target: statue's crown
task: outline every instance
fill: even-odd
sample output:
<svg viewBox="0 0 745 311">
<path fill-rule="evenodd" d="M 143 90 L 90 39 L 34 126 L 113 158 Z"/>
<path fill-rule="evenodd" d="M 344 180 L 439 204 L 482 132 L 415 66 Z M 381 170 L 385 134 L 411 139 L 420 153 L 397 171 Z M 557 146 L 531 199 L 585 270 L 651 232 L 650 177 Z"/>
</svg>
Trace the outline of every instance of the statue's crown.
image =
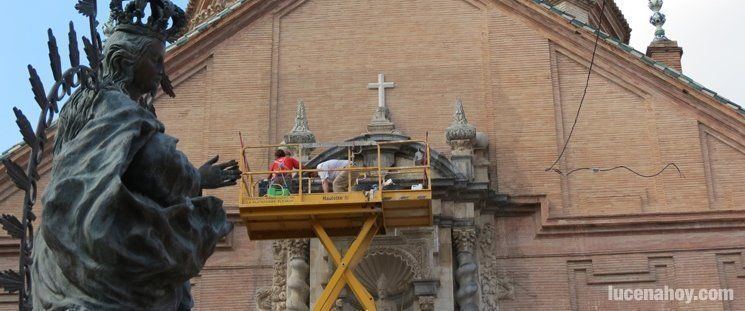
<svg viewBox="0 0 745 311">
<path fill-rule="evenodd" d="M 182 33 L 185 28 L 187 20 L 186 15 L 182 9 L 168 0 L 131 0 L 123 7 L 124 0 L 112 0 L 110 4 L 111 17 L 104 28 L 104 32 L 107 36 L 116 31 L 121 31 L 154 37 L 164 41 L 171 42 L 175 41 Z M 149 3 L 150 13 L 145 19 Z"/>
</svg>

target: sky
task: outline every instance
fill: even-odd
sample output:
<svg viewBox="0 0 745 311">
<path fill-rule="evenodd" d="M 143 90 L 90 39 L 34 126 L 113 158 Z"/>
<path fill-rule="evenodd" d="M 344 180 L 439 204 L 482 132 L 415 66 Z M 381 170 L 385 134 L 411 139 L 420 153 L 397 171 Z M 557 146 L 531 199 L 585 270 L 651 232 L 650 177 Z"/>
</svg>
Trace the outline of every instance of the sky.
<svg viewBox="0 0 745 311">
<path fill-rule="evenodd" d="M 73 21 L 79 37 L 84 35 L 89 37 L 87 20 L 74 9 L 75 0 L 33 0 L 34 7 L 30 9 L 28 1 L 7 1 L 2 5 L 7 17 L 0 19 L 0 36 L 4 41 L 4 48 L 0 49 L 0 122 L 0 153 L 22 140 L 16 126 L 12 107 L 19 107 L 35 126 L 39 111 L 29 87 L 27 65 L 32 64 L 38 71 L 46 88 L 50 87 L 53 81 L 49 67 L 47 43 L 47 28 L 51 28 L 56 36 L 64 68 L 69 67 L 67 59 L 67 31 L 69 21 Z M 668 38 L 677 41 L 684 50 L 682 62 L 683 72 L 698 82 L 740 105 L 745 105 L 745 87 L 740 76 L 745 75 L 745 41 L 741 32 L 745 27 L 745 0 L 666 0 L 661 11 L 667 16 L 666 30 Z M 647 0 L 615 0 L 632 28 L 631 45 L 643 53 L 653 38 L 654 28 L 648 21 L 652 13 L 647 6 Z M 108 0 L 99 0 L 99 22 L 104 23 L 108 18 Z M 171 0 L 183 8 L 187 7 L 187 0 Z"/>
</svg>

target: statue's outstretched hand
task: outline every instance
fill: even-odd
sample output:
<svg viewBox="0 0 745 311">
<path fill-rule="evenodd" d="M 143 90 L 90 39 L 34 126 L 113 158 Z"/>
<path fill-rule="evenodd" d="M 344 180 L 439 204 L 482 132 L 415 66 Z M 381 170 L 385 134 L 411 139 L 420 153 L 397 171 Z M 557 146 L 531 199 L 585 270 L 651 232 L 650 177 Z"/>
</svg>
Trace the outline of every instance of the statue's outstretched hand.
<svg viewBox="0 0 745 311">
<path fill-rule="evenodd" d="M 202 189 L 214 189 L 229 186 L 236 185 L 236 180 L 240 178 L 242 172 L 239 170 L 237 161 L 232 160 L 218 164 L 214 164 L 219 160 L 219 155 L 214 157 L 201 166 L 198 171 L 199 171 L 201 178 L 201 185 Z"/>
</svg>

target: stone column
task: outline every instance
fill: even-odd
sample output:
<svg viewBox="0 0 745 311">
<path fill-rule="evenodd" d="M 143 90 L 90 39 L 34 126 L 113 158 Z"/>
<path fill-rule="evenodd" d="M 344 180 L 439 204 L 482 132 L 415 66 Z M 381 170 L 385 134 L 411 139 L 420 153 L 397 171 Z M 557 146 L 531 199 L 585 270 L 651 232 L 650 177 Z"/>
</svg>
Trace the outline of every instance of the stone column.
<svg viewBox="0 0 745 311">
<path fill-rule="evenodd" d="M 453 228 L 453 237 L 456 254 L 457 268 L 455 272 L 455 276 L 458 287 L 456 294 L 456 301 L 461 311 L 479 311 L 478 286 L 478 267 L 475 256 L 476 228 L 472 225 Z"/>
<path fill-rule="evenodd" d="M 309 239 L 287 240 L 288 246 L 287 280 L 286 285 L 287 289 L 286 310 L 291 311 L 305 311 L 309 310 L 309 286 L 308 282 L 309 278 Z"/>
</svg>

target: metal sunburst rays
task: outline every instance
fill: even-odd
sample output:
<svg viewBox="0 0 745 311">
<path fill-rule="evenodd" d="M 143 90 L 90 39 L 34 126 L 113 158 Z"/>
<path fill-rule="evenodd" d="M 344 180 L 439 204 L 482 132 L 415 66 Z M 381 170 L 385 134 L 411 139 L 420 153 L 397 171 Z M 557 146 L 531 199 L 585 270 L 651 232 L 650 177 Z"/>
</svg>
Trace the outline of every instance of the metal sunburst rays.
<svg viewBox="0 0 745 311">
<path fill-rule="evenodd" d="M 79 0 L 75 8 L 89 19 L 90 39 L 83 37 L 84 49 L 89 65 L 81 65 L 76 32 L 71 21 L 68 34 L 69 42 L 68 50 L 71 68 L 63 71 L 57 41 L 51 29 L 48 30 L 48 43 L 50 64 L 54 81 L 53 85 L 47 92 L 33 65 L 28 66 L 29 80 L 34 98 L 41 110 L 35 129 L 20 109 L 13 107 L 17 125 L 25 143 L 31 151 L 25 170 L 16 161 L 7 157 L 1 160 L 15 186 L 25 193 L 21 219 L 13 215 L 0 215 L 0 223 L 10 236 L 20 240 L 19 270 L 0 271 L 0 287 L 10 293 L 19 292 L 19 310 L 31 310 L 31 285 L 30 269 L 34 230 L 33 223 L 36 218 L 33 210 L 37 197 L 37 183 L 40 177 L 37 168 L 42 161 L 47 143 L 46 130 L 52 126 L 55 114 L 59 112 L 59 102 L 71 94 L 73 90 L 79 87 L 90 89 L 98 89 L 98 77 L 101 66 L 102 52 L 101 38 L 97 30 L 96 12 L 97 8 L 96 0 Z"/>
</svg>

